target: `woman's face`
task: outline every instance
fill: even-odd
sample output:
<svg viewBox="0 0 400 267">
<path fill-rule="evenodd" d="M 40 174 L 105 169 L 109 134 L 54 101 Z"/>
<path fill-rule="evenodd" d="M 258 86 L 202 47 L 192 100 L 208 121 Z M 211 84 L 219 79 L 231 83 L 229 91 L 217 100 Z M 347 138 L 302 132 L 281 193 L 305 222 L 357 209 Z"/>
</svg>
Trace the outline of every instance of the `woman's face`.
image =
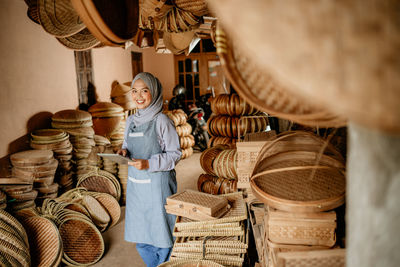
<svg viewBox="0 0 400 267">
<path fill-rule="evenodd" d="M 133 100 L 136 104 L 138 109 L 143 109 L 147 108 L 150 104 L 152 100 L 152 96 L 150 90 L 146 84 L 140 79 L 139 79 L 134 82 L 134 83 L 132 87 L 133 88 L 132 92 L 132 96 Z"/>
</svg>

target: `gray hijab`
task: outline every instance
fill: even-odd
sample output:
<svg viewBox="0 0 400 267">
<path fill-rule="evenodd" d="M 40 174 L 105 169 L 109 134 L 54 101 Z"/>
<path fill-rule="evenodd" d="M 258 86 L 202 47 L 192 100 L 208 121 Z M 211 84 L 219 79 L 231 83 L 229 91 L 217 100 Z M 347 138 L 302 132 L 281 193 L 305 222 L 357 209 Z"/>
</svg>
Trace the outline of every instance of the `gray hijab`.
<svg viewBox="0 0 400 267">
<path fill-rule="evenodd" d="M 163 97 L 162 86 L 159 80 L 154 76 L 150 73 L 146 72 L 143 72 L 136 75 L 133 80 L 131 84 L 131 88 L 133 88 L 133 85 L 136 80 L 140 79 L 147 85 L 151 92 L 152 100 L 150 104 L 147 108 L 143 109 L 138 109 L 136 113 L 133 115 L 133 119 L 134 125 L 138 126 L 148 122 L 155 118 L 162 111 L 163 103 Z"/>
</svg>

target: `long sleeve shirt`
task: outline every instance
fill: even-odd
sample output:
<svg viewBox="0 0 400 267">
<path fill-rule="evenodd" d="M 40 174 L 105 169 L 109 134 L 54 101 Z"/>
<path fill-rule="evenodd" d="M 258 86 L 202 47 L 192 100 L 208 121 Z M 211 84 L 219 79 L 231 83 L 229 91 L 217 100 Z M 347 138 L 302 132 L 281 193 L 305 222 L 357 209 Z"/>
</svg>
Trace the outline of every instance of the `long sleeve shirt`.
<svg viewBox="0 0 400 267">
<path fill-rule="evenodd" d="M 176 165 L 179 161 L 182 154 L 179 141 L 179 138 L 177 134 L 176 129 L 172 121 L 164 114 L 159 114 L 156 118 L 156 128 L 158 139 L 162 152 L 162 153 L 152 155 L 148 160 L 149 162 L 149 167 L 148 171 L 152 172 L 161 171 L 168 171 L 174 169 Z M 127 120 L 124 135 L 124 141 L 121 149 L 127 149 L 127 144 L 126 142 L 128 134 L 130 123 L 131 125 L 134 116 L 129 116 Z"/>
</svg>

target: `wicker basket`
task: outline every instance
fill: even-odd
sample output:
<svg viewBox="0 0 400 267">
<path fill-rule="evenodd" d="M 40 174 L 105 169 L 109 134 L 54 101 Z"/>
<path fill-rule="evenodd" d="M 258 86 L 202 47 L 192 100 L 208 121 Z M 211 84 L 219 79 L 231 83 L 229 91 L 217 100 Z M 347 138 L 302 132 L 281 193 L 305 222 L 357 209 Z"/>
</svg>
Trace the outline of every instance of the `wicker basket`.
<svg viewBox="0 0 400 267">
<path fill-rule="evenodd" d="M 287 267 L 292 266 L 305 267 L 307 266 L 324 267 L 328 266 L 333 267 L 345 267 L 345 249 L 331 249 L 329 250 L 302 251 L 298 252 L 284 252 L 278 253 L 277 258 L 277 267 Z"/>
<path fill-rule="evenodd" d="M 221 29 L 216 30 L 217 51 L 226 75 L 240 96 L 260 110 L 301 124 L 313 126 L 328 127 L 336 127 L 345 125 L 345 120 L 333 114 L 329 113 L 322 108 L 309 105 L 302 99 L 289 93 L 287 89 L 281 87 L 273 80 L 271 76 L 261 70 L 256 68 L 254 63 L 229 42 L 227 37 Z"/>
</svg>

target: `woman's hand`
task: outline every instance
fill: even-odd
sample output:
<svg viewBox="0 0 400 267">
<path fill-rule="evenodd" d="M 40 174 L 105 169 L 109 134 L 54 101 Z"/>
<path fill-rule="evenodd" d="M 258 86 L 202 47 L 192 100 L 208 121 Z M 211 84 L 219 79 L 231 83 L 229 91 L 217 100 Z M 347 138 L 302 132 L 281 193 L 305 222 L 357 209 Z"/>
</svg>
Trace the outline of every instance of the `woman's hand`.
<svg viewBox="0 0 400 267">
<path fill-rule="evenodd" d="M 121 155 L 125 157 L 127 154 L 127 150 L 125 149 L 119 149 L 117 152 L 117 154 Z"/>
<path fill-rule="evenodd" d="M 133 159 L 132 158 L 133 162 L 129 162 L 128 165 L 132 166 L 139 170 L 144 170 L 149 168 L 149 164 L 148 160 L 142 159 Z"/>
</svg>

